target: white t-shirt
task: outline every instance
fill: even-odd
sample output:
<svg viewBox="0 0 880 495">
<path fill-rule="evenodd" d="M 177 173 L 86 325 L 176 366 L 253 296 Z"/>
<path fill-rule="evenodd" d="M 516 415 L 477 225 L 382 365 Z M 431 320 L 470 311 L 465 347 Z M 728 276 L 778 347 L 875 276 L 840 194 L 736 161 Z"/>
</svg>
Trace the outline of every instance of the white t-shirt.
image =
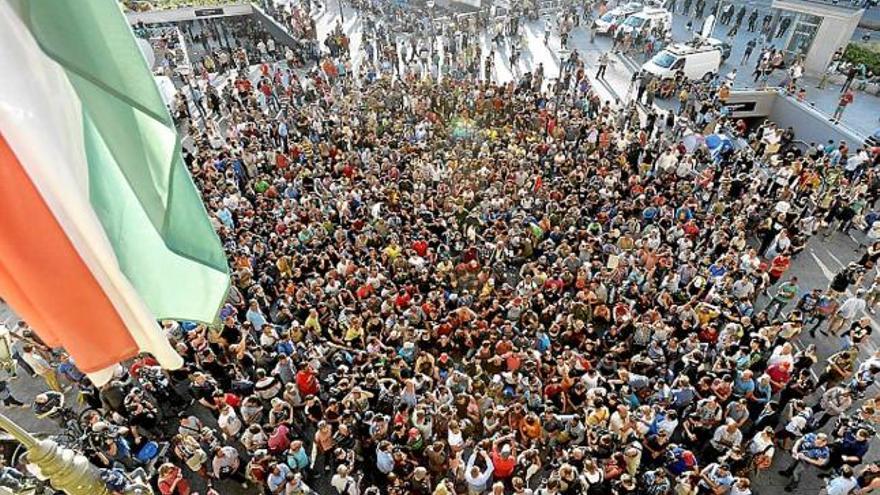
<svg viewBox="0 0 880 495">
<path fill-rule="evenodd" d="M 218 418 L 218 425 L 225 434 L 229 437 L 236 437 L 239 433 L 242 427 L 242 423 L 233 409 L 230 407 L 220 414 Z"/>
<path fill-rule="evenodd" d="M 857 486 L 857 482 L 854 476 L 846 478 L 842 476 L 838 476 L 829 480 L 826 485 L 826 491 L 827 495 L 849 495 Z"/>
<path fill-rule="evenodd" d="M 842 304 L 838 311 L 841 316 L 847 319 L 854 319 L 859 313 L 865 309 L 866 303 L 863 299 L 856 297 L 851 297 Z"/>
<path fill-rule="evenodd" d="M 331 484 L 336 490 L 336 492 L 342 495 L 358 495 L 359 491 L 356 480 L 355 480 L 350 476 L 342 476 L 336 473 L 331 480 Z"/>
</svg>

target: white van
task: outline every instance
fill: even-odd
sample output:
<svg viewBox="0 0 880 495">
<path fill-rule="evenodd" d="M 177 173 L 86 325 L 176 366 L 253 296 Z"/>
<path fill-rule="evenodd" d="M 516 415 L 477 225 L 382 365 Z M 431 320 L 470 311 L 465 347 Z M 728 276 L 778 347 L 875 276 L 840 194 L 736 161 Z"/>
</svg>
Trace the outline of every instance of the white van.
<svg viewBox="0 0 880 495">
<path fill-rule="evenodd" d="M 617 28 L 625 33 L 637 33 L 643 30 L 652 30 L 656 28 L 661 28 L 666 31 L 671 30 L 672 20 L 672 13 L 663 8 L 646 8 L 640 12 L 634 14 L 629 17 Z"/>
<path fill-rule="evenodd" d="M 597 33 L 602 34 L 613 34 L 616 28 L 619 26 L 629 17 L 643 9 L 643 5 L 638 2 L 630 2 L 607 12 L 603 15 L 594 21 Z"/>
<path fill-rule="evenodd" d="M 729 57 L 731 53 L 731 46 L 728 42 L 715 38 L 706 38 L 705 41 L 706 44 L 717 47 L 721 50 L 722 56 L 722 63 L 724 63 Z"/>
<path fill-rule="evenodd" d="M 677 72 L 683 71 L 685 77 L 691 80 L 705 79 L 718 72 L 722 59 L 722 53 L 720 47 L 707 45 L 694 46 L 686 44 L 675 44 L 661 51 L 642 66 L 642 70 L 661 79 L 667 79 L 674 78 Z"/>
</svg>

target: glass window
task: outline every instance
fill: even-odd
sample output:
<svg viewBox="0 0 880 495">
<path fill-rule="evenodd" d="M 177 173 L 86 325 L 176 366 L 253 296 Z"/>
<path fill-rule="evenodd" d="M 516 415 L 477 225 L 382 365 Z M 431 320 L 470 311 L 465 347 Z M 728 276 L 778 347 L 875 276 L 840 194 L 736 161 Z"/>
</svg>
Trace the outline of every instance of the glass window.
<svg viewBox="0 0 880 495">
<path fill-rule="evenodd" d="M 641 17 L 635 16 L 627 18 L 623 25 L 629 26 L 636 29 L 640 29 L 645 23 L 645 19 Z"/>
<path fill-rule="evenodd" d="M 669 52 L 664 50 L 659 53 L 652 58 L 652 62 L 657 66 L 665 69 L 671 67 L 676 60 L 678 60 L 676 56 Z"/>
<path fill-rule="evenodd" d="M 794 18 L 792 31 L 785 50 L 790 57 L 794 57 L 800 55 L 805 55 L 809 50 L 822 21 L 821 17 L 809 14 L 801 13 Z"/>
</svg>

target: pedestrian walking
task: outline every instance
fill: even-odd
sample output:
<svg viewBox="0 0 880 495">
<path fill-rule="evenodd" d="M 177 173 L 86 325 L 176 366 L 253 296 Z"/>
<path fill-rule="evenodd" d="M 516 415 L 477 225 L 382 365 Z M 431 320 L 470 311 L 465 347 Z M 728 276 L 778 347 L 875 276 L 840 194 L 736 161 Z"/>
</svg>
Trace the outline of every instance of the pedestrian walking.
<svg viewBox="0 0 880 495">
<path fill-rule="evenodd" d="M 608 66 L 610 62 L 610 58 L 607 52 L 603 52 L 598 59 L 598 66 L 596 74 L 596 79 L 604 79 L 605 74 Z"/>
<path fill-rule="evenodd" d="M 866 309 L 867 305 L 865 298 L 866 294 L 866 290 L 861 288 L 857 290 L 856 294 L 846 299 L 832 318 L 829 324 L 829 332 L 835 335 L 850 322 L 854 320 L 858 315 Z"/>
<path fill-rule="evenodd" d="M 849 105 L 853 103 L 854 99 L 854 95 L 852 89 L 846 89 L 844 93 L 840 97 L 836 108 L 833 115 L 830 120 L 835 124 L 839 124 L 843 114 L 846 109 Z"/>
<path fill-rule="evenodd" d="M 827 436 L 823 433 L 810 433 L 796 441 L 792 449 L 793 462 L 789 467 L 778 472 L 784 476 L 791 478 L 784 488 L 786 492 L 791 492 L 798 487 L 803 473 L 807 466 L 824 467 L 829 462 L 830 454 Z"/>
<path fill-rule="evenodd" d="M 840 92 L 845 93 L 850 90 L 852 84 L 854 80 L 860 73 L 858 66 L 852 64 L 847 71 L 845 81 L 841 88 Z"/>
<path fill-rule="evenodd" d="M 776 319 L 785 307 L 797 298 L 799 291 L 798 281 L 797 277 L 791 277 L 789 280 L 779 285 L 771 301 L 765 309 L 766 312 L 771 315 L 771 319 Z"/>
</svg>

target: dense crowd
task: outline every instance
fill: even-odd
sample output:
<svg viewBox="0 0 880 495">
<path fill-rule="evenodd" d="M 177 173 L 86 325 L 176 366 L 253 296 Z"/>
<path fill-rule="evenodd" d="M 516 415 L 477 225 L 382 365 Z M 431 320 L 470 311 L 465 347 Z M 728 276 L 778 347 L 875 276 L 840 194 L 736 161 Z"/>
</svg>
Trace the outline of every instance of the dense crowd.
<svg viewBox="0 0 880 495">
<path fill-rule="evenodd" d="M 821 472 L 830 495 L 869 493 L 880 486 L 880 466 L 867 455 L 880 418 L 872 387 L 880 370 L 880 352 L 859 352 L 874 331 L 869 314 L 880 301 L 880 278 L 873 269 L 880 255 L 878 154 L 841 143 L 812 143 L 806 151 L 795 146 L 793 132 L 768 122 L 753 130 L 723 117 L 723 86 L 695 86 L 675 113 L 601 101 L 576 51 L 565 61 L 560 78 L 546 82 L 540 65 L 509 84 L 495 84 L 463 34 L 446 61 L 459 75 L 438 80 L 415 44 L 409 61 L 393 37 L 378 27 L 367 29 L 366 54 L 356 74 L 342 32 L 331 32 L 318 65 L 306 71 L 286 69 L 281 51 L 265 51 L 257 82 L 231 65 L 231 84 L 199 102 L 204 124 L 188 126 L 194 144 L 184 156 L 230 259 L 233 286 L 216 326 L 166 320 L 162 327 L 187 363 L 183 370 L 163 371 L 147 355 L 120 368 L 116 378 L 97 391 L 64 355 L 50 354 L 23 323 L 13 331 L 19 368 L 42 377 L 54 392 L 73 382 L 90 408 L 80 419 L 86 430 L 83 451 L 106 470 L 144 467 L 138 452 L 151 441 L 168 442 L 168 459 L 155 468 L 154 483 L 162 495 L 188 495 L 197 489 L 233 494 L 237 482 L 249 493 L 428 494 L 751 494 L 751 479 L 782 455 L 790 492 L 807 469 Z M 844 267 L 826 287 L 806 287 L 787 272 L 811 236 L 851 231 L 861 242 L 859 260 Z M 717 132 L 738 136 L 734 144 L 711 147 L 701 136 Z M 817 356 L 814 338 L 839 340 L 838 352 Z M 15 469 L 3 467 L 0 482 L 19 483 Z M 44 411 L 60 394 L 49 392 L 33 408 Z M 6 405 L 20 404 L 4 383 L 0 395 Z"/>
</svg>

